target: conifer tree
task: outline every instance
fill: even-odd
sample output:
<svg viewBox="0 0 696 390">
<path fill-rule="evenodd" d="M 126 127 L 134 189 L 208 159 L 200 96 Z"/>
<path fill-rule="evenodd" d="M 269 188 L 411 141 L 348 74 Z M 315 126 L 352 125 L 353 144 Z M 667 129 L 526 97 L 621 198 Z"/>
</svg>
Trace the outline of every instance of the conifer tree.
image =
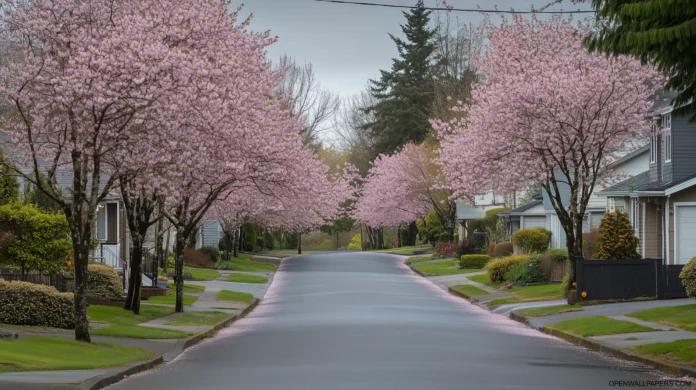
<svg viewBox="0 0 696 390">
<path fill-rule="evenodd" d="M 605 214 L 600 224 L 598 242 L 598 249 L 594 257 L 598 260 L 608 260 L 637 259 L 642 258 L 637 251 L 639 240 L 636 236 L 627 214 L 618 211 Z"/>
<path fill-rule="evenodd" d="M 19 184 L 16 177 L 12 172 L 6 165 L 2 164 L 4 158 L 2 150 L 0 148 L 0 205 L 13 202 L 19 200 Z"/>
<path fill-rule="evenodd" d="M 393 60 L 391 71 L 380 70 L 381 76 L 380 80 L 370 80 L 370 90 L 378 102 L 366 110 L 374 115 L 374 121 L 365 125 L 375 140 L 375 150 L 376 154 L 391 153 L 409 142 L 420 143 L 426 139 L 431 129 L 430 120 L 434 96 L 434 88 L 430 71 L 432 58 L 435 47 L 433 40 L 435 32 L 429 28 L 430 12 L 426 10 L 423 1 L 419 0 L 415 8 L 408 12 L 403 12 L 408 22 L 401 26 L 406 40 L 390 35 L 398 49 L 399 57 Z"/>
<path fill-rule="evenodd" d="M 596 11 L 600 28 L 590 35 L 586 41 L 590 49 L 615 54 L 627 54 L 640 58 L 643 63 L 654 64 L 669 77 L 668 88 L 679 93 L 674 103 L 677 108 L 676 114 L 691 114 L 690 121 L 696 121 L 696 105 L 692 102 L 696 94 L 696 1 L 690 0 L 591 0 L 592 5 Z"/>
</svg>

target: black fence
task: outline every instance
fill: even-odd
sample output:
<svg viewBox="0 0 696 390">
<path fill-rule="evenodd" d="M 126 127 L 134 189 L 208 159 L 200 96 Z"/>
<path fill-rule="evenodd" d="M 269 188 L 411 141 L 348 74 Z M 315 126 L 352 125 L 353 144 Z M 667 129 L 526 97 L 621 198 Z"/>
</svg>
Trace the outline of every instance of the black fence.
<svg viewBox="0 0 696 390">
<path fill-rule="evenodd" d="M 683 265 L 663 265 L 663 259 L 615 260 L 585 260 L 579 257 L 576 261 L 577 273 L 577 292 L 579 296 L 585 291 L 588 300 L 620 300 L 640 298 L 657 298 L 661 299 L 686 297 L 686 291 L 679 277 Z"/>
</svg>

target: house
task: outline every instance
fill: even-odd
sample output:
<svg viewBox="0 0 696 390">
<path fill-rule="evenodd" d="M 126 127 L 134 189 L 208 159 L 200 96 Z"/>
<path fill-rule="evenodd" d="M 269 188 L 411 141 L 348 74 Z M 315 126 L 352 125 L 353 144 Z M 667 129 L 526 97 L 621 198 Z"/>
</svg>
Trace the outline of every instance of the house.
<svg viewBox="0 0 696 390">
<path fill-rule="evenodd" d="M 547 193 L 542 190 L 532 201 L 513 210 L 498 215 L 508 218 L 508 232 L 510 236 L 518 230 L 526 228 L 542 227 L 552 232 L 550 247 L 555 248 L 566 248 L 566 235 Z M 610 164 L 609 168 L 619 176 L 632 176 L 647 169 L 649 160 L 649 144 L 627 154 Z M 594 191 L 589 200 L 583 222 L 583 233 L 599 227 L 602 218 L 607 209 L 607 197 L 602 192 L 602 184 L 597 184 Z M 559 189 L 563 203 L 567 203 L 570 197 L 570 187 L 559 182 Z"/>
<path fill-rule="evenodd" d="M 503 207 L 506 205 L 506 201 L 505 197 L 494 192 L 492 191 L 485 194 L 477 195 L 469 202 L 462 200 L 456 202 L 456 217 L 458 225 L 458 236 L 460 240 L 466 239 L 467 231 L 466 226 L 467 221 L 483 219 L 486 211 L 494 208 Z"/>
<path fill-rule="evenodd" d="M 688 123 L 688 118 L 672 116 L 672 106 L 659 110 L 653 118 L 649 148 L 649 165 L 648 169 L 622 182 L 604 190 L 600 193 L 608 198 L 607 206 L 610 211 L 620 210 L 628 213 L 636 235 L 640 239 L 639 251 L 644 258 L 662 258 L 665 264 L 674 265 L 686 264 L 692 257 L 696 256 L 696 124 Z"/>
<path fill-rule="evenodd" d="M 221 224 L 219 220 L 212 218 L 208 218 L 198 229 L 196 235 L 196 241 L 195 248 L 198 249 L 202 247 L 213 247 L 218 248 L 219 241 L 223 236 L 223 229 Z"/>
</svg>

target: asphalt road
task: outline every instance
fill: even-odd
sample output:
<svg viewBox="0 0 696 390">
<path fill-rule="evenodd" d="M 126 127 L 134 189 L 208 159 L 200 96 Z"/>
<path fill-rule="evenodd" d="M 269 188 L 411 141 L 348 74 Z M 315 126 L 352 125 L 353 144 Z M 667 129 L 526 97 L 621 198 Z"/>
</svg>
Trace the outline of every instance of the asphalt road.
<svg viewBox="0 0 696 390">
<path fill-rule="evenodd" d="M 296 390 L 319 389 L 396 389 L 401 390 L 458 389 L 599 389 L 620 387 L 614 381 L 655 381 L 670 378 L 643 366 L 621 361 L 579 348 L 529 329 L 500 315 L 494 315 L 448 294 L 413 273 L 394 256 L 373 254 L 343 253 L 293 258 L 283 263 L 263 301 L 252 314 L 216 336 L 190 349 L 166 366 L 126 379 L 108 390 L 184 390 L 263 389 Z"/>
</svg>

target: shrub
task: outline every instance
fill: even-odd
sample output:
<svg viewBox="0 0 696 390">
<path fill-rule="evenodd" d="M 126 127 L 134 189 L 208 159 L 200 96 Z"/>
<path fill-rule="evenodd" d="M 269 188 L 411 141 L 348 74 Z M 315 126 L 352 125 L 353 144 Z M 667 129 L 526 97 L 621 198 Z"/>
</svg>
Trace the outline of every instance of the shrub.
<svg viewBox="0 0 696 390">
<path fill-rule="evenodd" d="M 692 298 L 696 298 L 696 257 L 693 257 L 684 267 L 681 272 L 680 275 L 681 280 L 687 292 L 687 295 Z"/>
<path fill-rule="evenodd" d="M 453 233 L 452 241 L 453 243 L 457 244 L 461 241 L 459 239 L 459 236 L 456 232 L 454 235 Z"/>
<path fill-rule="evenodd" d="M 583 233 L 583 255 L 585 259 L 593 259 L 594 255 L 597 251 L 598 247 L 598 240 L 599 234 L 597 228 L 589 232 Z"/>
<path fill-rule="evenodd" d="M 500 258 L 509 256 L 513 254 L 513 246 L 512 242 L 503 242 L 495 245 L 492 256 L 494 258 Z"/>
<path fill-rule="evenodd" d="M 553 261 L 563 261 L 568 260 L 568 251 L 564 249 L 552 248 L 551 248 L 546 252 Z"/>
<path fill-rule="evenodd" d="M 243 246 L 246 251 L 254 251 L 256 247 L 257 243 L 257 235 L 256 230 L 254 226 L 250 224 L 245 224 L 243 230 L 243 235 L 242 240 Z"/>
<path fill-rule="evenodd" d="M 0 253 L 0 264 L 14 266 L 21 270 L 24 275 L 32 271 L 38 270 L 46 274 L 54 274 L 60 271 L 66 262 L 70 260 L 72 252 L 72 243 L 69 237 L 69 227 L 64 214 L 48 214 L 31 205 L 25 205 L 15 202 L 0 207 L 0 225 L 5 233 L 3 237 L 4 245 Z"/>
<path fill-rule="evenodd" d="M 526 284 L 541 283 L 547 281 L 546 275 L 542 267 L 542 256 L 538 254 L 530 257 L 528 261 L 513 265 L 506 275 L 507 281 L 517 284 L 523 285 Z"/>
<path fill-rule="evenodd" d="M 437 244 L 436 250 L 436 256 L 440 258 L 447 258 L 455 256 L 455 250 L 454 245 L 450 242 L 445 242 Z"/>
<path fill-rule="evenodd" d="M 493 257 L 494 250 L 496 246 L 495 244 L 489 244 L 488 248 L 487 248 L 486 252 L 488 256 Z"/>
<path fill-rule="evenodd" d="M 524 255 L 520 256 L 512 255 L 514 256 L 510 256 L 489 261 L 485 268 L 488 274 L 490 281 L 495 282 L 501 283 L 506 280 L 507 274 L 511 267 L 517 264 L 523 263 L 529 261 L 529 256 Z"/>
<path fill-rule="evenodd" d="M 451 243 L 452 241 L 452 235 L 448 234 L 450 233 L 443 232 L 438 235 L 437 240 L 438 243 Z"/>
<path fill-rule="evenodd" d="M 349 251 L 350 250 L 360 250 L 362 249 L 361 240 L 360 234 L 355 234 L 352 238 L 348 246 Z"/>
<path fill-rule="evenodd" d="M 551 233 L 545 229 L 541 228 L 530 228 L 528 229 L 521 229 L 512 234 L 512 243 L 520 248 L 525 253 L 543 253 L 548 247 Z"/>
<path fill-rule="evenodd" d="M 463 241 L 455 245 L 455 257 L 460 259 L 462 255 L 479 254 L 478 248 L 477 248 L 472 245 L 472 242 L 465 238 Z"/>
<path fill-rule="evenodd" d="M 566 274 L 561 285 L 561 291 L 564 297 L 567 297 L 569 292 L 569 276 L 570 275 Z"/>
<path fill-rule="evenodd" d="M 425 221 L 425 226 L 426 240 L 433 246 L 437 244 L 441 234 L 446 232 L 445 231 L 435 210 L 431 210 L 427 215 Z"/>
<path fill-rule="evenodd" d="M 9 282 L 0 279 L 0 323 L 19 325 L 30 325 L 69 329 L 74 329 L 74 300 L 73 293 L 60 293 L 53 287 L 17 281 Z"/>
<path fill-rule="evenodd" d="M 216 263 L 220 260 L 221 254 L 219 249 L 214 247 L 209 246 L 205 246 L 198 249 L 197 251 L 202 254 L 207 255 L 209 256 L 209 260 L 215 263 Z"/>
<path fill-rule="evenodd" d="M 87 288 L 96 298 L 111 300 L 118 300 L 123 298 L 123 288 L 119 276 L 115 270 L 107 265 L 95 263 L 95 264 L 88 264 L 87 283 Z"/>
<path fill-rule="evenodd" d="M 459 264 L 460 268 L 465 269 L 478 269 L 482 268 L 487 264 L 490 259 L 490 257 L 486 255 L 464 255 L 460 257 Z"/>
<path fill-rule="evenodd" d="M 641 257 L 637 250 L 639 240 L 636 236 L 627 214 L 619 211 L 605 214 L 601 221 L 598 236 L 598 246 L 597 251 L 593 257 L 598 260 L 617 259 L 639 259 Z"/>
<path fill-rule="evenodd" d="M 210 256 L 206 254 L 199 252 L 192 248 L 184 248 L 184 261 L 186 265 L 191 265 L 201 267 L 211 267 L 215 264 L 210 261 Z"/>
</svg>

